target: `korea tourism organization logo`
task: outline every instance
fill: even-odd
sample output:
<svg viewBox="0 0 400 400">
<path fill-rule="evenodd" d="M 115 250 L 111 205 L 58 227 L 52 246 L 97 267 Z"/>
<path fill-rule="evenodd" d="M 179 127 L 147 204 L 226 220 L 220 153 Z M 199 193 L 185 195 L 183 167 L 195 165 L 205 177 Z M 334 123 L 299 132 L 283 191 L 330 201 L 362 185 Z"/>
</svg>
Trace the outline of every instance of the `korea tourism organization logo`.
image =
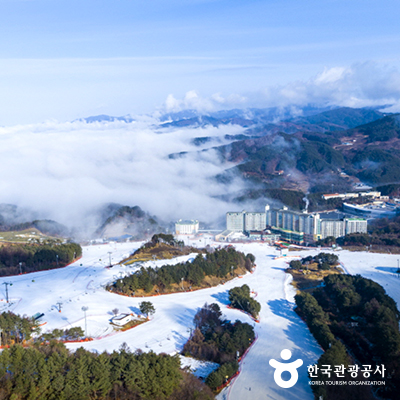
<svg viewBox="0 0 400 400">
<path fill-rule="evenodd" d="M 308 376 L 310 378 L 309 385 L 358 385 L 381 386 L 386 384 L 385 380 L 381 380 L 385 377 L 386 369 L 384 365 L 378 365 L 374 367 L 371 365 L 349 365 L 346 367 L 343 365 L 318 365 L 316 364 L 307 366 Z M 269 359 L 270 366 L 274 368 L 274 381 L 279 387 L 287 389 L 293 387 L 297 382 L 299 377 L 298 370 L 303 364 L 303 360 L 299 358 L 290 362 L 283 362 L 273 359 Z M 292 352 L 287 349 L 283 349 L 280 354 L 281 358 L 286 361 L 290 360 L 292 356 Z M 289 380 L 284 380 L 282 376 L 283 372 L 289 372 L 290 376 Z M 357 380 L 354 378 L 361 378 L 361 380 Z M 335 377 L 340 380 L 334 380 Z"/>
<path fill-rule="evenodd" d="M 280 362 L 274 359 L 270 359 L 269 364 L 275 369 L 274 376 L 275 383 L 282 388 L 291 388 L 297 383 L 298 379 L 298 373 L 297 368 L 303 365 L 303 360 L 299 359 L 291 362 L 285 363 Z M 290 350 L 286 349 L 281 351 L 280 355 L 283 360 L 290 360 L 292 354 Z M 282 373 L 286 371 L 290 373 L 290 379 L 286 381 L 282 379 Z"/>
<path fill-rule="evenodd" d="M 379 386 L 384 386 L 387 382 L 382 378 L 385 378 L 386 368 L 383 364 L 374 366 L 370 365 L 348 365 L 347 368 L 342 364 L 333 366 L 329 365 L 312 365 L 308 366 L 308 373 L 310 378 L 313 379 L 308 383 L 311 385 L 318 385 L 322 386 L 327 385 L 345 385 L 352 386 L 350 385 Z M 354 380 L 331 380 L 330 377 L 345 378 L 345 373 Z M 355 378 L 359 378 L 362 380 L 355 380 Z"/>
</svg>

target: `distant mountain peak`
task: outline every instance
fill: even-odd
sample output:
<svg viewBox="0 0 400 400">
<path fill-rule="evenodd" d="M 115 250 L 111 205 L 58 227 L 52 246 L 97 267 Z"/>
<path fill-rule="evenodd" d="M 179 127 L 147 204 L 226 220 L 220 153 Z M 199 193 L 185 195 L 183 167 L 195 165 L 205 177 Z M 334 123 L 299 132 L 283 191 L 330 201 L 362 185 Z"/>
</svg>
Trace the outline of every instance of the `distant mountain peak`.
<svg viewBox="0 0 400 400">
<path fill-rule="evenodd" d="M 131 207 L 129 206 L 124 206 L 112 203 L 104 206 L 103 211 L 103 217 L 108 216 L 96 233 L 102 237 L 121 237 L 125 235 L 138 238 L 143 238 L 144 236 L 163 231 L 162 223 L 155 217 L 144 211 L 138 206 Z"/>
<path fill-rule="evenodd" d="M 80 121 L 88 123 L 105 122 L 111 122 L 120 121 L 128 123 L 134 122 L 134 120 L 130 115 L 117 117 L 103 114 L 95 116 L 91 116 L 84 118 L 79 119 L 74 121 Z"/>
</svg>

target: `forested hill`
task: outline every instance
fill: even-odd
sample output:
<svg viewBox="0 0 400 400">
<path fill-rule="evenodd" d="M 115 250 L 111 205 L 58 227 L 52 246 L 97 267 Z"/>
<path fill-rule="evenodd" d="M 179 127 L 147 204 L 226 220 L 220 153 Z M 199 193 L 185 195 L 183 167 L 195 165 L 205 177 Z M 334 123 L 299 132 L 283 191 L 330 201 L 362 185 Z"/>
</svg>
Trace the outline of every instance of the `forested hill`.
<svg viewBox="0 0 400 400">
<path fill-rule="evenodd" d="M 117 237 L 124 235 L 132 236 L 134 238 L 142 238 L 145 234 L 150 235 L 155 233 L 164 231 L 164 224 L 156 217 L 149 214 L 137 206 L 132 207 L 115 204 L 107 204 L 102 211 L 103 222 L 94 235 L 108 238 Z"/>
<path fill-rule="evenodd" d="M 30 229 L 36 229 L 42 233 L 48 235 L 58 237 L 68 237 L 72 234 L 69 229 L 63 225 L 55 221 L 49 220 L 35 220 L 28 222 L 23 222 L 15 224 L 9 224 L 2 220 L 0 215 L 0 231 L 20 231 Z"/>
<path fill-rule="evenodd" d="M 289 134 L 283 132 L 267 133 L 261 137 L 237 141 L 227 145 L 215 148 L 223 160 L 237 164 L 237 165 L 216 178 L 222 182 L 230 179 L 238 174 L 248 180 L 262 185 L 257 189 L 282 189 L 297 190 L 303 193 L 330 192 L 333 184 L 336 191 L 351 191 L 354 183 L 358 181 L 376 186 L 400 182 L 400 118 L 398 113 L 380 118 L 366 124 L 346 130 L 339 130 L 335 131 L 323 130 L 312 132 L 304 130 Z M 318 116 L 314 116 L 314 123 Z"/>
<path fill-rule="evenodd" d="M 0 355 L 0 399 L 64 399 L 68 400 L 87 399 L 110 400 L 145 399 L 182 400 L 187 399 L 210 400 L 214 398 L 209 388 L 192 375 L 181 370 L 178 356 L 173 357 L 165 354 L 158 355 L 152 352 L 143 353 L 140 349 L 133 354 L 125 344 L 119 352 L 97 354 L 87 351 L 81 347 L 73 353 L 69 352 L 63 344 L 51 343 L 51 345 L 25 348 L 19 345 L 15 345 L 2 351 Z"/>
<path fill-rule="evenodd" d="M 387 114 L 377 110 L 368 108 L 357 109 L 346 107 L 313 107 L 309 106 L 300 108 L 292 107 L 276 107 L 261 109 L 254 108 L 244 109 L 223 110 L 206 114 L 201 114 L 193 110 L 188 110 L 181 112 L 165 115 L 161 117 L 161 127 L 186 127 L 190 126 L 195 127 L 211 125 L 216 126 L 230 124 L 240 125 L 244 127 L 263 127 L 275 131 L 292 132 L 301 130 L 310 131 L 333 131 L 349 129 L 375 120 L 381 118 Z"/>
<path fill-rule="evenodd" d="M 75 243 L 69 243 L 65 244 L 18 244 L 4 245 L 0 247 L 0 276 L 7 276 L 56 268 L 63 267 L 82 255 L 82 249 L 80 245 Z"/>
<path fill-rule="evenodd" d="M 117 280 L 105 288 L 108 290 L 117 293 L 132 296 L 139 296 L 153 294 L 159 294 L 191 290 L 208 287 L 215 286 L 235 277 L 243 274 L 247 271 L 251 271 L 254 266 L 255 257 L 250 253 L 246 255 L 237 251 L 232 247 L 227 248 L 222 248 L 206 254 L 198 254 L 193 260 L 174 264 L 167 264 L 155 269 L 150 267 L 146 268 L 142 267 L 133 274 Z"/>
<path fill-rule="evenodd" d="M 362 109 L 357 109 L 346 107 L 342 107 L 330 110 L 313 115 L 304 117 L 296 117 L 287 121 L 303 127 L 299 130 L 306 130 L 323 131 L 337 131 L 350 129 L 379 119 L 388 114 L 386 114 L 376 110 L 366 108 Z"/>
</svg>

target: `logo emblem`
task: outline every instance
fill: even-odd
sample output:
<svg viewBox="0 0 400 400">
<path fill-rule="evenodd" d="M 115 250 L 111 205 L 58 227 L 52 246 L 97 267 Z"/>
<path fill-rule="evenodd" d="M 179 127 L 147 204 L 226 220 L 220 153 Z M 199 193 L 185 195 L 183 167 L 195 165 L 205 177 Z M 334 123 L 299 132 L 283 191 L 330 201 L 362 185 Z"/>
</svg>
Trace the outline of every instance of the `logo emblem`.
<svg viewBox="0 0 400 400">
<path fill-rule="evenodd" d="M 298 373 L 297 369 L 303 364 L 303 360 L 299 359 L 289 363 L 283 363 L 278 361 L 274 359 L 270 359 L 269 364 L 275 369 L 274 376 L 275 383 L 282 388 L 291 388 L 297 383 L 298 379 Z M 285 349 L 281 351 L 280 355 L 283 360 L 289 360 L 292 356 L 291 350 Z M 286 381 L 282 379 L 282 373 L 286 371 L 289 372 L 291 376 L 290 379 Z"/>
</svg>

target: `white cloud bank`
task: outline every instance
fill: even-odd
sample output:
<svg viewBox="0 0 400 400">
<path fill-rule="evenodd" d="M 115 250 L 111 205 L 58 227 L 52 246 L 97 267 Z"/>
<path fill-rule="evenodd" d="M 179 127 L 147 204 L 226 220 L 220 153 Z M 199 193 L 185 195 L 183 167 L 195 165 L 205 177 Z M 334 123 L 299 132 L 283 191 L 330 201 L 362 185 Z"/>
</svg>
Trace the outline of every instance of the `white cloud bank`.
<svg viewBox="0 0 400 400">
<path fill-rule="evenodd" d="M 161 110 L 163 112 L 169 113 L 170 112 L 178 112 L 187 109 L 196 110 L 196 111 L 205 113 L 214 111 L 218 109 L 223 109 L 241 106 L 246 106 L 247 98 L 241 95 L 233 94 L 225 97 L 220 93 L 216 93 L 207 98 L 202 97 L 194 90 L 192 90 L 187 92 L 182 100 L 176 99 L 171 93 L 167 98 Z"/>
<path fill-rule="evenodd" d="M 391 105 L 391 111 L 400 111 L 400 73 L 396 68 L 384 66 L 374 62 L 367 62 L 353 65 L 349 67 L 338 67 L 326 68 L 321 72 L 308 80 L 299 80 L 283 85 L 270 86 L 255 92 L 250 92 L 242 95 L 232 94 L 225 96 L 219 92 L 208 97 L 202 97 L 195 91 L 188 91 L 181 101 L 170 94 L 162 108 L 162 111 L 175 112 L 187 109 L 192 109 L 202 112 L 209 112 L 227 108 L 266 107 L 304 106 L 310 104 L 323 106 L 328 105 L 356 107 Z"/>
<path fill-rule="evenodd" d="M 221 187 L 211 178 L 227 167 L 221 164 L 216 154 L 212 152 L 200 154 L 194 153 L 183 158 L 169 159 L 167 155 L 177 152 L 199 150 L 189 142 L 194 137 L 242 133 L 242 127 L 223 126 L 219 128 L 158 130 L 148 120 L 129 124 L 121 122 L 87 124 L 81 121 L 70 123 L 48 122 L 44 124 L 0 128 L 0 151 L 3 167 L 0 177 L 1 194 L 0 203 L 9 203 L 39 211 L 39 217 L 54 219 L 69 226 L 85 225 L 85 219 L 94 208 L 108 202 L 114 202 L 132 206 L 137 205 L 150 212 L 168 220 L 180 218 L 195 218 L 205 221 L 223 216 L 229 206 L 223 201 L 215 200 L 213 196 L 221 194 Z M 241 187 L 235 183 L 228 189 L 235 190 Z"/>
</svg>

